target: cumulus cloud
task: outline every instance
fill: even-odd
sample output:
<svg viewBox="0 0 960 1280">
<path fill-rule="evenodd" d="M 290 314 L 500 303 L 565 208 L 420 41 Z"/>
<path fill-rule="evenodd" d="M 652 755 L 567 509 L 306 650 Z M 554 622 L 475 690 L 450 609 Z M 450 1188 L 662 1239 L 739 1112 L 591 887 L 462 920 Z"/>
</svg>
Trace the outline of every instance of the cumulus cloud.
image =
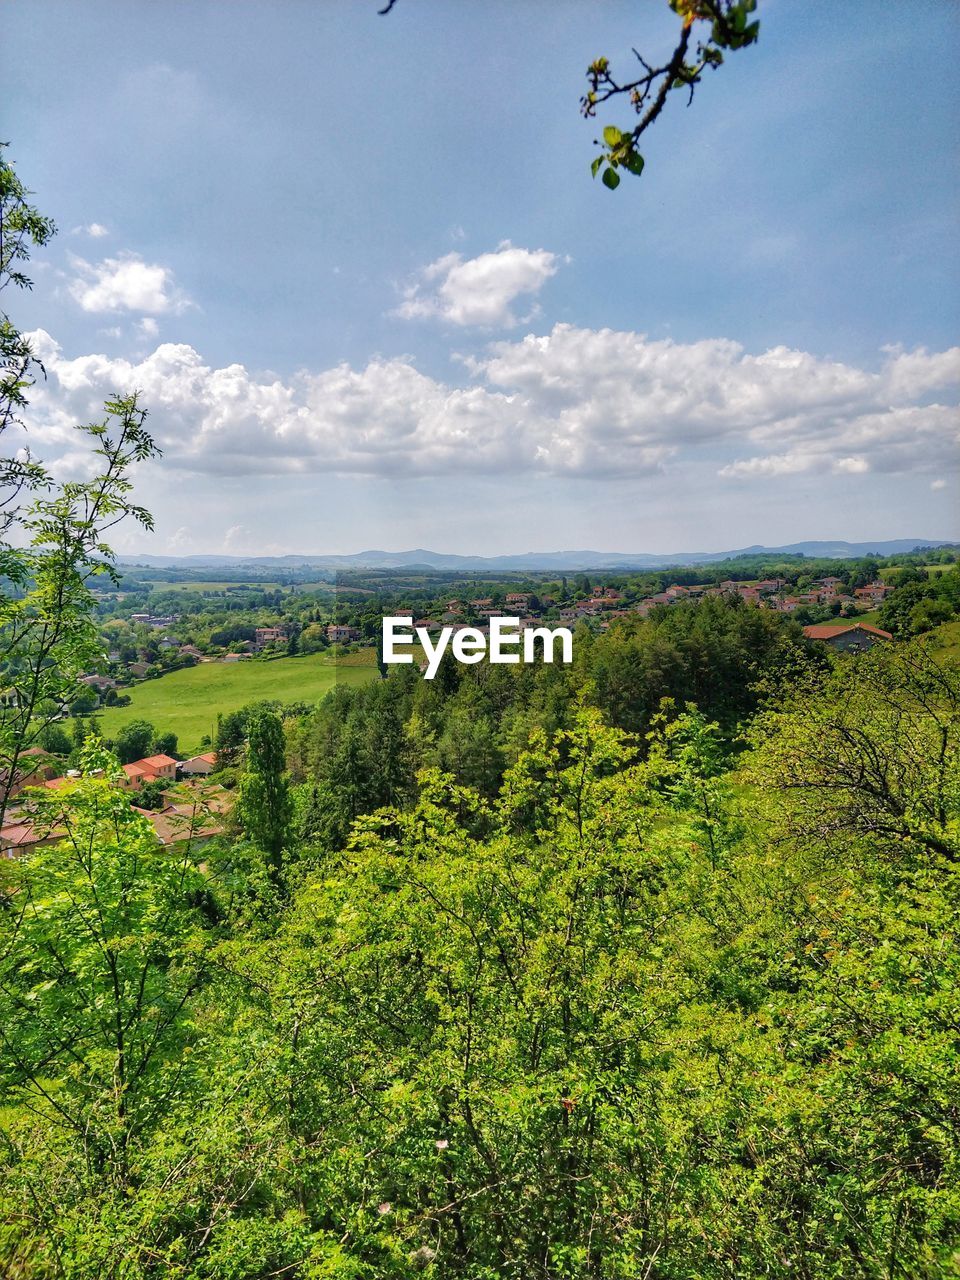
<svg viewBox="0 0 960 1280">
<path fill-rule="evenodd" d="M 168 538 L 166 544 L 167 551 L 177 553 L 186 551 L 192 548 L 194 541 L 191 529 L 187 526 L 180 526 Z"/>
<path fill-rule="evenodd" d="M 76 274 L 70 285 L 70 293 L 84 311 L 94 313 L 132 311 L 152 314 L 181 313 L 189 304 L 188 299 L 176 286 L 171 270 L 163 265 L 146 263 L 136 254 L 126 254 L 93 264 L 77 257 L 71 260 Z"/>
<path fill-rule="evenodd" d="M 98 418 L 103 398 L 121 388 L 139 388 L 168 466 L 205 474 L 341 473 L 397 477 L 451 474 L 543 474 L 630 479 L 669 470 L 678 475 L 691 463 L 710 466 L 724 480 L 747 482 L 794 475 L 926 472 L 938 476 L 958 465 L 957 401 L 942 403 L 943 394 L 960 383 L 960 352 L 887 351 L 874 371 L 778 346 L 757 355 L 724 338 L 684 344 L 633 333 L 557 326 L 549 334 L 491 344 L 481 358 L 469 360 L 460 386 L 424 375 L 409 358 L 376 359 L 359 369 L 347 364 L 286 378 L 259 376 L 240 364 L 211 368 L 190 345 L 164 343 L 138 361 L 91 354 L 69 359 L 43 331 L 32 336 L 49 376 L 32 394 L 33 415 L 46 439 L 37 443 L 42 457 L 70 447 L 70 423 Z"/>
<path fill-rule="evenodd" d="M 108 228 L 102 224 L 93 221 L 92 223 L 75 227 L 71 233 L 75 235 L 85 235 L 91 238 L 101 238 L 106 237 L 109 233 Z"/>
<path fill-rule="evenodd" d="M 455 325 L 510 328 L 528 318 L 515 315 L 513 305 L 520 299 L 534 299 L 548 279 L 556 273 L 560 262 L 557 256 L 545 250 L 531 250 L 515 247 L 505 240 L 495 251 L 467 259 L 455 252 L 445 255 L 422 270 L 416 280 L 405 289 L 403 301 L 394 313 L 403 318 L 412 319 L 435 317 Z"/>
</svg>

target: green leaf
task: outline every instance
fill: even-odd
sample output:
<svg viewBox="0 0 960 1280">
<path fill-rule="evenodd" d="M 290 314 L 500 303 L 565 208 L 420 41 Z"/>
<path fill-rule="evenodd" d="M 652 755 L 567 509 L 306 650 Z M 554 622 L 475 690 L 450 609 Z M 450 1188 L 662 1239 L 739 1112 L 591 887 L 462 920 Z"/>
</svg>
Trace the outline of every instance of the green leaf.
<svg viewBox="0 0 960 1280">
<path fill-rule="evenodd" d="M 637 176 L 641 174 L 643 170 L 645 162 L 643 156 L 636 152 L 631 152 L 623 159 L 623 165 L 632 173 Z"/>
<path fill-rule="evenodd" d="M 608 146 L 613 147 L 619 145 L 623 137 L 622 132 L 615 126 L 609 125 L 604 127 L 603 133 L 604 141 Z"/>
<path fill-rule="evenodd" d="M 604 159 L 603 155 L 599 155 L 591 162 L 591 172 L 593 177 L 595 178 Z"/>
<path fill-rule="evenodd" d="M 613 168 L 609 167 L 603 173 L 602 180 L 605 186 L 612 190 L 616 188 L 620 182 L 620 176 Z"/>
</svg>

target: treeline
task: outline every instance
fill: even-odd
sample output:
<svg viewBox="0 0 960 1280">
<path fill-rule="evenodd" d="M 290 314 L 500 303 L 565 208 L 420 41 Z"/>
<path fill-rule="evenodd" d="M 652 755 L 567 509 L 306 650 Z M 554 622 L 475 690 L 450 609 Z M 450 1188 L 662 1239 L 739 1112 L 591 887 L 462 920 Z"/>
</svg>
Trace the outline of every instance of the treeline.
<svg viewBox="0 0 960 1280">
<path fill-rule="evenodd" d="M 339 687 L 309 715 L 287 723 L 292 778 L 301 785 L 302 837 L 339 848 L 356 817 L 383 805 L 404 804 L 415 795 L 417 771 L 436 766 L 489 799 L 496 795 L 506 768 L 514 764 L 537 729 L 550 736 L 570 727 L 580 705 L 597 707 L 607 724 L 631 733 L 641 743 L 667 699 L 681 708 L 689 701 L 718 723 L 728 744 L 768 690 L 776 689 L 800 667 L 825 662 L 824 655 L 804 641 L 800 627 L 779 615 L 749 607 L 739 600 L 715 597 L 696 605 L 679 605 L 656 611 L 649 619 L 623 618 L 602 635 L 578 627 L 572 665 L 462 665 L 447 657 L 434 680 L 424 682 L 413 665 L 392 667 L 387 680 L 364 686 Z M 218 743 L 227 756 L 236 745 L 237 728 L 229 721 Z"/>
<path fill-rule="evenodd" d="M 921 567 L 908 567 L 899 570 L 889 581 L 895 590 L 884 600 L 879 613 L 880 626 L 901 637 L 915 636 L 926 632 L 960 615 L 960 565 L 955 564 L 951 569 L 946 567 L 929 574 Z"/>
</svg>

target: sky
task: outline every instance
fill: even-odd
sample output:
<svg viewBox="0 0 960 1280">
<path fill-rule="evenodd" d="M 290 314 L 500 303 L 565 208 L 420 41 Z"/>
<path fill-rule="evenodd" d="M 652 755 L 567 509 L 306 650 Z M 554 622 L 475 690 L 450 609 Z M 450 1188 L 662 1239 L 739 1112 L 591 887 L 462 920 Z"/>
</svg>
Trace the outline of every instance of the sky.
<svg viewBox="0 0 960 1280">
<path fill-rule="evenodd" d="M 47 380 L 33 389 L 27 421 L 31 448 L 64 476 L 86 475 L 90 464 L 74 424 L 101 419 L 107 396 L 137 390 L 164 458 L 140 468 L 135 494 L 155 515 L 156 531 L 122 530 L 113 542 L 123 553 L 347 553 L 372 548 L 490 554 L 581 548 L 627 552 L 714 550 L 808 539 L 959 538 L 960 88 L 953 62 L 960 12 L 953 0 L 901 0 L 854 7 L 823 0 L 759 0 L 760 41 L 705 78 L 689 108 L 678 94 L 643 140 L 646 169 L 611 193 L 589 174 L 603 124 L 631 124 L 630 106 L 616 102 L 590 122 L 578 113 L 587 64 L 602 54 L 628 78 L 635 48 L 654 59 L 672 50 L 677 22 L 664 0 L 400 0 L 385 18 L 376 0 L 114 0 L 8 0 L 4 12 L 2 133 L 19 174 L 60 232 L 30 263 L 35 288 L 4 303 L 45 361 Z"/>
</svg>

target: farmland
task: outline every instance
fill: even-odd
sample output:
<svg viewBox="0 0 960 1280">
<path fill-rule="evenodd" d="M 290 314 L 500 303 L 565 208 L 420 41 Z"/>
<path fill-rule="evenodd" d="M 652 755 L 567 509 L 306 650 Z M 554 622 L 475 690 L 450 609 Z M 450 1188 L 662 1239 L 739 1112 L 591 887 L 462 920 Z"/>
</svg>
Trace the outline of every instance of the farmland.
<svg viewBox="0 0 960 1280">
<path fill-rule="evenodd" d="M 261 700 L 277 700 L 281 702 L 314 702 L 339 683 L 359 684 L 377 677 L 374 662 L 336 661 L 326 654 L 229 664 L 208 662 L 135 685 L 130 690 L 130 706 L 105 708 L 97 717 L 102 735 L 112 738 L 123 725 L 138 718 L 150 721 L 159 732 L 176 732 L 181 752 L 197 749 L 204 735 L 215 735 L 217 714 L 233 711 L 248 703 Z"/>
</svg>

